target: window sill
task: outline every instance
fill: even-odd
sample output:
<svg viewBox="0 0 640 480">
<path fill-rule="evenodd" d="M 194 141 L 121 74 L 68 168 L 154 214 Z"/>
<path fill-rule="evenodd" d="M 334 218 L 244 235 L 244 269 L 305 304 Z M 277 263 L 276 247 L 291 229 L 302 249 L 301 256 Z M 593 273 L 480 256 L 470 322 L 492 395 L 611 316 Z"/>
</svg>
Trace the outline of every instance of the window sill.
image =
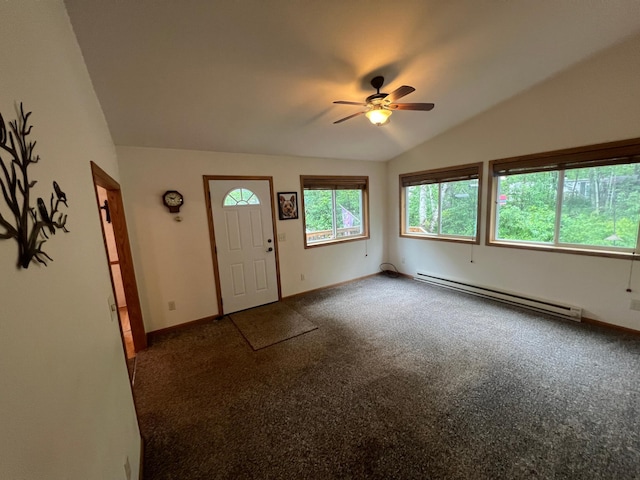
<svg viewBox="0 0 640 480">
<path fill-rule="evenodd" d="M 402 233 L 400 235 L 401 238 L 409 238 L 423 240 L 431 240 L 453 242 L 457 243 L 472 244 L 479 244 L 479 238 L 467 237 L 440 236 L 434 235 L 414 234 Z"/>
<path fill-rule="evenodd" d="M 563 247 L 552 245 L 544 245 L 524 243 L 520 243 L 491 240 L 487 242 L 487 246 L 502 247 L 537 251 L 593 256 L 632 260 L 640 260 L 640 255 L 630 252 L 580 248 Z"/>
<path fill-rule="evenodd" d="M 305 248 L 312 248 L 332 245 L 362 240 L 367 240 L 370 238 L 369 235 L 360 235 L 358 236 L 354 236 L 346 238 L 328 240 L 324 241 L 320 241 L 311 243 L 305 243 Z"/>
</svg>

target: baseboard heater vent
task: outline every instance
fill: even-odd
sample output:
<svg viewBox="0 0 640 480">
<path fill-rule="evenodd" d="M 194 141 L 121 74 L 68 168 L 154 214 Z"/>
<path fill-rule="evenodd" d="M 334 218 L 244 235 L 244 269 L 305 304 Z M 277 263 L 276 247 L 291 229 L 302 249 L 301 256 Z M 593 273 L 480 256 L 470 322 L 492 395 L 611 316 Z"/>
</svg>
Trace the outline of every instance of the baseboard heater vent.
<svg viewBox="0 0 640 480">
<path fill-rule="evenodd" d="M 566 318 L 576 321 L 581 321 L 582 315 L 582 309 L 574 306 L 534 298 L 492 288 L 468 284 L 460 281 L 453 280 L 431 275 L 425 272 L 418 271 L 414 279 L 420 281 L 425 282 L 439 286 L 456 290 L 475 295 L 496 300 L 507 303 Z"/>
</svg>

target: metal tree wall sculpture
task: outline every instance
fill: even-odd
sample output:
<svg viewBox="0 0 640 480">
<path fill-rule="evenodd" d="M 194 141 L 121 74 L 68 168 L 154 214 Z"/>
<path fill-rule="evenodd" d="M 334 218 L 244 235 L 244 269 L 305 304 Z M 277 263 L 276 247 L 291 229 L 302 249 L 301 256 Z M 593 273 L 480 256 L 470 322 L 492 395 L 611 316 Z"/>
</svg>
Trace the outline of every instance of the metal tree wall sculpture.
<svg viewBox="0 0 640 480">
<path fill-rule="evenodd" d="M 15 239 L 19 246 L 18 267 L 28 268 L 33 260 L 47 266 L 47 260 L 52 261 L 51 257 L 42 250 L 42 246 L 49 238 L 49 234 L 56 234 L 56 228 L 68 232 L 66 228 L 67 215 L 59 211 L 61 204 L 68 208 L 66 195 L 60 188 L 57 182 L 53 182 L 54 193 L 52 193 L 48 208 L 43 198 L 37 198 L 35 209 L 30 204 L 30 193 L 37 181 L 29 180 L 28 171 L 29 165 L 39 163 L 40 157 L 33 154 L 36 142 L 27 140 L 32 128 L 28 123 L 31 112 L 25 113 L 21 102 L 18 119 L 9 122 L 9 129 L 5 124 L 3 117 L 0 113 L 0 187 L 7 209 L 0 208 L 0 228 L 0 239 Z"/>
</svg>

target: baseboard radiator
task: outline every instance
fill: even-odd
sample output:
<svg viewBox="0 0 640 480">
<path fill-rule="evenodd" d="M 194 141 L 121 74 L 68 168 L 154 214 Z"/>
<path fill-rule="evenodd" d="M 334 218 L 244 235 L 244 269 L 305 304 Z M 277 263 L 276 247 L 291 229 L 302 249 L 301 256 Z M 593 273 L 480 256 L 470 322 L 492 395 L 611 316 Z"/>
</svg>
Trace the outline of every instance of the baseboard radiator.
<svg viewBox="0 0 640 480">
<path fill-rule="evenodd" d="M 581 321 L 582 315 L 582 310 L 580 307 L 539 299 L 501 290 L 466 283 L 437 276 L 432 275 L 426 272 L 418 271 L 414 279 L 420 281 L 447 288 L 523 307 L 549 314 L 576 321 Z"/>
</svg>

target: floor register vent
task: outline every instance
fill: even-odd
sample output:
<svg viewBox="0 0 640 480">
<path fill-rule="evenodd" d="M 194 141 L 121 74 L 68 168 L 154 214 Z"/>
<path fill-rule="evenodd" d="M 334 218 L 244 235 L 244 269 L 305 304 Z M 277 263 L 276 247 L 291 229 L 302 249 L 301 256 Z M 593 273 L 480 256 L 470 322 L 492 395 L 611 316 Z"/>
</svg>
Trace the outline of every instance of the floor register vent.
<svg viewBox="0 0 640 480">
<path fill-rule="evenodd" d="M 576 321 L 581 321 L 582 315 L 582 309 L 578 307 L 545 300 L 538 299 L 514 293 L 486 287 L 468 284 L 460 281 L 448 279 L 431 275 L 425 272 L 418 271 L 414 279 L 420 281 L 451 289 L 527 308 L 549 314 Z"/>
</svg>

